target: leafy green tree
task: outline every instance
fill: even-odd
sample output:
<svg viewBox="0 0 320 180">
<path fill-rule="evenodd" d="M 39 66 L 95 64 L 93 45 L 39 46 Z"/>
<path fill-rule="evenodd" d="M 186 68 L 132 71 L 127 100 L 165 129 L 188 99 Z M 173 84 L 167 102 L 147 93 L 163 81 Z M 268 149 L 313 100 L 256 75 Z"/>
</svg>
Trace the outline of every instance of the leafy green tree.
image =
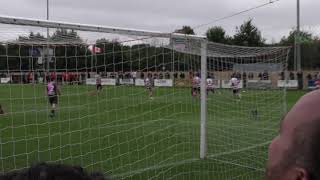
<svg viewBox="0 0 320 180">
<path fill-rule="evenodd" d="M 54 41 L 58 41 L 69 42 L 74 43 L 72 44 L 82 43 L 83 41 L 77 33 L 77 32 L 73 30 L 61 29 L 57 29 L 54 34 L 50 37 L 50 40 Z"/>
<path fill-rule="evenodd" d="M 225 30 L 220 26 L 214 26 L 216 27 L 212 27 L 207 30 L 206 35 L 207 39 L 210 41 L 218 43 L 227 43 L 227 39 Z"/>
<path fill-rule="evenodd" d="M 87 46 L 83 41 L 76 31 L 72 30 L 62 29 L 57 29 L 50 37 L 50 41 L 53 46 L 54 44 L 56 60 L 54 63 L 50 64 L 50 69 L 58 69 L 63 71 L 66 70 L 70 69 L 78 71 L 85 71 L 89 68 L 95 66 L 92 62 L 90 57 L 91 53 L 92 52 L 88 51 Z M 62 43 L 62 45 L 58 44 Z"/>
<path fill-rule="evenodd" d="M 195 33 L 193 29 L 189 26 L 184 26 L 180 29 L 175 30 L 175 33 L 178 33 L 190 35 L 195 35 Z"/>
<path fill-rule="evenodd" d="M 18 41 L 23 42 L 38 41 L 38 42 L 45 41 L 48 39 L 46 38 L 41 34 L 39 32 L 35 34 L 36 33 L 30 32 L 31 33 L 27 36 L 20 36 L 18 37 Z"/>
<path fill-rule="evenodd" d="M 260 30 L 252 23 L 252 19 L 249 20 L 244 22 L 241 26 L 236 28 L 236 33 L 234 36 L 233 40 L 233 44 L 243 46 L 263 46 L 265 42 L 265 39 L 262 38 Z"/>
<path fill-rule="evenodd" d="M 63 71 L 70 69 L 82 71 L 85 71 L 87 67 L 92 67 L 93 65 L 87 63 L 92 61 L 87 58 L 91 53 L 87 50 L 87 46 L 83 42 L 83 41 L 77 33 L 76 31 L 72 30 L 61 29 L 57 29 L 49 38 L 49 40 L 41 34 L 32 32 L 27 36 L 19 36 L 17 40 L 26 44 L 22 46 L 15 44 L 8 46 L 8 53 L 13 54 L 12 57 L 14 57 L 18 55 L 26 57 L 29 56 L 29 52 L 30 48 L 42 48 L 47 47 L 47 43 L 49 42 L 49 48 L 54 48 L 55 52 L 55 57 L 54 61 L 50 65 L 50 69 L 58 70 Z M 9 67 L 17 70 L 25 68 L 30 70 L 32 66 L 35 69 L 37 69 L 36 58 L 17 60 L 13 59 L 9 61 L 12 62 L 14 63 Z M 30 63 L 28 62 L 32 62 L 26 66 L 25 63 Z M 19 61 L 20 63 L 15 63 Z"/>
<path fill-rule="evenodd" d="M 317 39 L 317 37 L 313 37 L 312 33 L 305 31 L 300 31 L 300 32 L 297 37 L 297 41 L 300 42 L 301 48 L 301 56 L 302 68 L 305 69 L 316 69 L 320 68 L 320 61 L 319 63 L 320 55 L 320 43 Z M 291 46 L 292 48 L 291 53 L 290 51 L 289 57 L 288 68 L 293 70 L 294 64 L 294 53 L 295 49 L 294 48 L 296 37 L 296 30 L 291 30 L 288 36 L 283 36 L 278 45 L 285 46 Z"/>
<path fill-rule="evenodd" d="M 313 38 L 312 34 L 306 31 L 300 31 L 299 35 L 296 37 L 298 37 L 298 41 L 302 44 L 308 43 L 312 43 L 314 39 Z M 282 37 L 281 41 L 280 39 L 280 44 L 283 45 L 294 45 L 295 41 L 296 30 L 292 30 L 286 38 L 286 36 Z"/>
</svg>

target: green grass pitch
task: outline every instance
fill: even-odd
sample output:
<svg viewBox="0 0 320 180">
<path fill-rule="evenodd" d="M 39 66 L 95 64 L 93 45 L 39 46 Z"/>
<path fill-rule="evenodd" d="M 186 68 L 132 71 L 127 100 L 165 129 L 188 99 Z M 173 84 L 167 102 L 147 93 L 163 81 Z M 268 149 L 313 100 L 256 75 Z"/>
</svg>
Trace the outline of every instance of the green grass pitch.
<svg viewBox="0 0 320 180">
<path fill-rule="evenodd" d="M 199 160 L 200 132 L 200 100 L 191 98 L 190 88 L 156 88 L 154 100 L 148 100 L 147 93 L 144 88 L 125 86 L 105 87 L 99 96 L 90 95 L 96 88 L 92 86 L 71 86 L 65 85 L 61 87 L 62 95 L 59 100 L 59 109 L 55 118 L 50 118 L 48 102 L 43 85 L 0 85 L 0 101 L 6 113 L 0 116 L 0 172 L 6 172 L 24 168 L 34 163 L 44 161 L 80 165 L 91 171 L 100 171 L 119 179 L 218 179 L 262 179 L 264 172 L 264 167 L 267 157 L 267 148 L 270 141 L 277 133 L 280 118 L 284 115 L 286 100 L 289 109 L 305 91 L 288 91 L 286 97 L 284 92 L 279 90 L 248 90 L 242 93 L 242 100 L 238 101 L 234 99 L 230 90 L 219 90 L 214 94 L 209 94 L 208 103 L 208 158 L 203 160 Z"/>
</svg>

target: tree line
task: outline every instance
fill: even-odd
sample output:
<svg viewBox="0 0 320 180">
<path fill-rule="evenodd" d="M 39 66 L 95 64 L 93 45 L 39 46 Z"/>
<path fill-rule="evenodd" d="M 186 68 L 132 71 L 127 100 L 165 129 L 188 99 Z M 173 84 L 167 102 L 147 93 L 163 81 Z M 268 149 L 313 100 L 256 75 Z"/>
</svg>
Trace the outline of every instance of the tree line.
<svg viewBox="0 0 320 180">
<path fill-rule="evenodd" d="M 27 36 L 18 36 L 16 43 L 0 44 L 0 71 L 21 71 L 36 70 L 40 71 L 46 69 L 46 63 L 41 65 L 37 63 L 38 57 L 34 56 L 30 54 L 30 49 L 39 48 L 45 49 L 47 47 L 52 48 L 54 45 L 55 53 L 49 64 L 49 69 L 56 71 L 96 71 L 101 72 L 138 71 L 183 71 L 196 70 L 200 67 L 199 60 L 195 57 L 179 52 L 175 52 L 167 48 L 146 44 L 135 44 L 131 46 L 117 41 L 102 38 L 97 40 L 95 46 L 101 49 L 101 53 L 94 53 L 89 50 L 88 45 L 75 30 L 57 29 L 48 39 L 38 32 L 32 32 Z M 262 37 L 261 32 L 254 24 L 251 18 L 236 28 L 236 33 L 232 36 L 227 35 L 223 27 L 218 26 L 210 27 L 206 32 L 207 39 L 212 42 L 242 46 L 293 46 L 295 38 L 295 31 L 291 31 L 288 36 L 284 36 L 278 43 L 267 44 L 265 39 Z M 299 39 L 302 45 L 302 68 L 307 69 L 316 69 L 320 68 L 320 42 L 319 38 L 312 35 L 311 33 L 302 31 L 300 34 Z M 184 26 L 180 29 L 175 30 L 176 33 L 189 34 L 195 34 L 195 31 L 189 26 Z M 289 57 L 289 69 L 293 69 L 293 48 Z M 50 45 L 46 45 L 49 39 Z"/>
<path fill-rule="evenodd" d="M 227 35 L 225 30 L 223 27 L 219 26 L 210 27 L 206 32 L 206 36 L 208 40 L 212 42 L 233 45 L 254 47 L 269 46 L 289 46 L 294 47 L 295 41 L 295 36 L 297 33 L 298 35 L 297 38 L 301 45 L 301 56 L 302 68 L 305 70 L 309 70 L 320 69 L 320 37 L 315 36 L 310 32 L 304 31 L 300 31 L 299 34 L 293 29 L 287 36 L 283 36 L 279 42 L 272 43 L 270 44 L 266 43 L 266 39 L 262 38 L 261 32 L 257 26 L 255 26 L 252 19 L 249 19 L 235 29 L 235 34 L 232 36 Z M 190 34 L 194 35 L 195 33 L 193 29 L 189 26 L 183 26 L 182 28 L 175 31 L 176 33 Z M 292 48 L 289 55 L 289 59 L 288 66 L 289 70 L 293 70 L 294 66 L 294 48 Z"/>
</svg>

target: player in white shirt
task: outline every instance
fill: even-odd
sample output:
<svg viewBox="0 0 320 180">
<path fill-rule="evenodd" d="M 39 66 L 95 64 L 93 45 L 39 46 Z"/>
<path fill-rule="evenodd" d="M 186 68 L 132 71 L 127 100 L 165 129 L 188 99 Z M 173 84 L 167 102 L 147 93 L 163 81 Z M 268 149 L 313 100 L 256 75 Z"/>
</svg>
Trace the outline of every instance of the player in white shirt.
<svg viewBox="0 0 320 180">
<path fill-rule="evenodd" d="M 192 84 L 192 88 L 191 93 L 193 97 L 195 97 L 199 95 L 200 97 L 200 86 L 201 80 L 198 73 L 193 77 Z"/>
<path fill-rule="evenodd" d="M 147 79 L 146 77 L 144 81 L 145 85 L 146 88 L 149 93 L 149 97 L 152 101 L 153 97 L 153 84 L 152 75 L 148 75 Z"/>
<path fill-rule="evenodd" d="M 214 95 L 215 91 L 215 87 L 213 79 L 207 79 L 207 94 L 210 92 L 212 92 Z"/>
<path fill-rule="evenodd" d="M 231 85 L 231 88 L 232 86 L 234 96 L 235 96 L 240 99 L 241 98 L 240 89 L 239 91 L 240 87 L 240 80 L 236 79 L 238 78 L 233 77 L 233 79 L 232 77 L 230 81 Z"/>
</svg>

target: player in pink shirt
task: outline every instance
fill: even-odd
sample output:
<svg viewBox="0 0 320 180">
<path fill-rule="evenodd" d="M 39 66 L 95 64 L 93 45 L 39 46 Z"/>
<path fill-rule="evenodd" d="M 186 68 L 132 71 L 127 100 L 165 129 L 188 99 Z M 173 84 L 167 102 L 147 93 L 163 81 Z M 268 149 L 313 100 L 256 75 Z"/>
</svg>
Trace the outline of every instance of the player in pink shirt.
<svg viewBox="0 0 320 180">
<path fill-rule="evenodd" d="M 54 78 L 53 80 L 52 78 L 50 82 L 48 82 L 47 87 L 47 93 L 50 105 L 51 105 L 51 112 L 50 117 L 54 117 L 55 116 L 56 106 L 58 103 L 58 95 L 60 95 L 60 91 L 57 86 L 55 80 L 54 82 Z"/>
<path fill-rule="evenodd" d="M 200 85 L 201 81 L 200 76 L 198 73 L 193 77 L 192 82 L 192 88 L 191 93 L 193 97 L 201 96 L 200 95 Z"/>
</svg>

